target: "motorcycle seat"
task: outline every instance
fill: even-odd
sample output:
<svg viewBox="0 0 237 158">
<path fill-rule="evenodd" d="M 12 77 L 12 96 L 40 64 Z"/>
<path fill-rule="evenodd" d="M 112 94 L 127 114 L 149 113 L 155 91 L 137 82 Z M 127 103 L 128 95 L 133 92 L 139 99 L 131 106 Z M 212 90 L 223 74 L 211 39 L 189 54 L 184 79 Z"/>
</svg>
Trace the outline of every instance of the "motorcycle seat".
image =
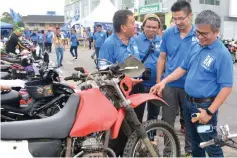
<svg viewBox="0 0 237 158">
<path fill-rule="evenodd" d="M 40 119 L 30 120 L 21 121 L 7 122 L 2 122 L 1 125 L 1 139 L 4 140 L 18 140 L 37 139 L 41 139 L 45 138 L 52 139 L 62 139 L 68 137 L 73 126 L 77 112 L 78 107 L 80 102 L 80 97 L 76 94 L 72 94 L 69 98 L 62 110 L 50 117 Z"/>
<path fill-rule="evenodd" d="M 18 106 L 19 108 L 19 103 L 22 97 L 19 92 L 18 92 L 14 90 L 9 91 L 11 92 L 7 92 L 1 93 L 1 106 L 3 107 L 5 105 Z"/>
<path fill-rule="evenodd" d="M 16 63 L 20 64 L 21 63 L 21 59 L 9 58 L 3 58 L 5 59 L 1 58 L 4 60 L 11 63 Z"/>
<path fill-rule="evenodd" d="M 1 65 L 0 68 L 1 66 L 1 71 L 8 71 L 11 66 L 12 65 Z"/>
<path fill-rule="evenodd" d="M 0 79 L 9 79 L 10 78 L 10 74 L 7 72 L 0 72 Z"/>
</svg>

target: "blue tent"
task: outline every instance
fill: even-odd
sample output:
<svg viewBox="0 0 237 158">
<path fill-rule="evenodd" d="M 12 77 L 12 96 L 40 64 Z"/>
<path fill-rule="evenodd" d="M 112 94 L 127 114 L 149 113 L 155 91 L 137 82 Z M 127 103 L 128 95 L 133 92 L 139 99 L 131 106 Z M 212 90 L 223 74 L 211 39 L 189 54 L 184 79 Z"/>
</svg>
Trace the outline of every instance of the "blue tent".
<svg viewBox="0 0 237 158">
<path fill-rule="evenodd" d="M 1 23 L 1 29 L 13 29 L 13 25 L 8 23 L 2 22 L 1 20 L 0 25 Z"/>
</svg>

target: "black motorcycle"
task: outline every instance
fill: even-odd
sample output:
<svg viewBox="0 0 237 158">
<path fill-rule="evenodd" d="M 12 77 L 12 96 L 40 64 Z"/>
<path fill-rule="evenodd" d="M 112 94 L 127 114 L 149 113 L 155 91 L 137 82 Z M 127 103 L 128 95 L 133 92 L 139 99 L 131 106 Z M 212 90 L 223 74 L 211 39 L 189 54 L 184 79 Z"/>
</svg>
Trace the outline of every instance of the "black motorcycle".
<svg viewBox="0 0 237 158">
<path fill-rule="evenodd" d="M 53 70 L 49 70 L 45 74 L 42 80 L 32 81 L 26 82 L 25 87 L 32 101 L 24 107 L 20 106 L 20 102 L 22 98 L 21 94 L 17 91 L 13 90 L 9 92 L 2 92 L 1 97 L 1 122 L 8 121 L 26 120 L 33 119 L 38 119 L 54 115 L 56 113 L 61 110 L 68 99 L 70 95 L 74 93 L 74 90 L 69 86 L 60 82 L 59 75 L 55 69 Z"/>
</svg>

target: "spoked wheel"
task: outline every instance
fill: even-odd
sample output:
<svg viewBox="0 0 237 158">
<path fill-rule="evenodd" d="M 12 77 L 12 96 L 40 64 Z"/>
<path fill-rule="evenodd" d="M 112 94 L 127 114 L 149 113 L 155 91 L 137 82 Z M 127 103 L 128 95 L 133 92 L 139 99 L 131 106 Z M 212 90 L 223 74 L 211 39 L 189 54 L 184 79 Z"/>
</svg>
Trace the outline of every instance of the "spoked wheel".
<svg viewBox="0 0 237 158">
<path fill-rule="evenodd" d="M 159 157 L 180 157 L 181 152 L 180 149 L 180 143 L 177 135 L 172 127 L 163 121 L 159 120 L 152 120 L 144 123 L 143 125 L 148 135 L 148 136 L 152 143 L 156 152 Z M 123 156 L 126 157 L 151 157 L 151 156 L 143 143 L 138 137 L 135 131 L 130 137 L 129 137 L 124 150 Z"/>
</svg>

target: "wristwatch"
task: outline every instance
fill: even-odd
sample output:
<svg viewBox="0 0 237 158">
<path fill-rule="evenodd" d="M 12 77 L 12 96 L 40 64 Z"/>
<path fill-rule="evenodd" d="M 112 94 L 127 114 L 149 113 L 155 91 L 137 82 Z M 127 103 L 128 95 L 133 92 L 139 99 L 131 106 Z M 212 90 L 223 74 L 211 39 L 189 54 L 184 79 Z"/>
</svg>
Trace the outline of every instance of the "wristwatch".
<svg viewBox="0 0 237 158">
<path fill-rule="evenodd" d="M 206 109 L 207 114 L 210 116 L 214 115 L 213 114 L 209 109 Z"/>
</svg>

